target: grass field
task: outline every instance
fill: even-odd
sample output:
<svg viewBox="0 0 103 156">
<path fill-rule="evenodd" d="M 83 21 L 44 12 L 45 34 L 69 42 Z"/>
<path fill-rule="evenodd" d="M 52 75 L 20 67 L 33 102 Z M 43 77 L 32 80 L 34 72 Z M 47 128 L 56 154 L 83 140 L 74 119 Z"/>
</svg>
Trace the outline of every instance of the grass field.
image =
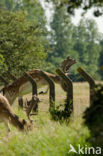
<svg viewBox="0 0 103 156">
<path fill-rule="evenodd" d="M 73 84 L 74 88 L 74 111 L 69 124 L 62 122 L 63 123 L 56 122 L 52 120 L 48 111 L 49 105 L 48 98 L 48 94 L 46 95 L 40 95 L 40 99 L 43 101 L 39 104 L 39 112 L 37 116 L 32 117 L 34 121 L 33 126 L 33 130 L 28 133 L 19 132 L 15 127 L 11 126 L 12 131 L 10 135 L 8 137 L 6 129 L 3 123 L 0 123 L 0 156 L 66 156 L 71 155 L 69 156 L 75 155 L 73 156 L 77 155 L 72 153 L 68 154 L 70 147 L 69 145 L 72 144 L 76 148 L 78 144 L 84 145 L 87 144 L 86 140 L 89 135 L 89 131 L 87 127 L 83 125 L 83 121 L 81 117 L 83 113 L 83 112 L 89 105 L 89 87 L 87 83 L 75 83 Z M 65 94 L 57 84 L 56 89 L 56 104 L 63 104 L 65 98 Z M 17 115 L 18 115 L 22 118 L 26 119 L 26 115 L 25 114 L 21 109 L 17 107 L 17 100 L 16 100 L 14 105 L 13 106 L 14 109 Z M 24 101 L 25 99 L 26 98 L 31 98 L 31 95 L 28 95 L 24 97 Z"/>
</svg>

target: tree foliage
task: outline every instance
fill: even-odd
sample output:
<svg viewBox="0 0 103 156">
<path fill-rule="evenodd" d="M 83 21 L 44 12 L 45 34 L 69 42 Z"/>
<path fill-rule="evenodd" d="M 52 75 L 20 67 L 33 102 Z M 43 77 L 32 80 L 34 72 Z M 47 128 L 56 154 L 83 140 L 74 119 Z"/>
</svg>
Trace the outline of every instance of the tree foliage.
<svg viewBox="0 0 103 156">
<path fill-rule="evenodd" d="M 51 50 L 49 54 L 49 59 L 47 59 L 55 65 L 55 68 L 59 66 L 60 64 L 66 57 L 70 55 L 77 59 L 78 55 L 73 49 L 74 43 L 74 41 L 72 39 L 73 31 L 74 27 L 72 23 L 71 24 L 71 20 L 68 16 L 68 15 L 65 10 L 65 7 L 61 7 L 63 8 L 57 9 L 57 7 L 54 15 L 52 23 L 51 21 L 51 26 L 52 30 L 50 43 L 51 47 Z"/>
<path fill-rule="evenodd" d="M 100 54 L 101 48 L 100 44 L 101 38 L 101 36 L 99 32 L 98 31 L 96 23 L 92 20 L 86 19 L 82 19 L 77 27 L 75 27 L 74 36 L 75 44 L 74 46 L 75 52 L 76 50 L 79 56 L 79 60 L 77 61 L 79 61 L 81 66 L 93 76 L 96 78 L 96 75 L 98 78 L 98 72 L 99 68 L 98 67 Z"/>
<path fill-rule="evenodd" d="M 99 148 L 100 146 L 102 150 L 103 144 L 103 139 L 102 135 L 103 129 L 103 86 L 99 84 L 95 86 L 95 88 L 93 92 L 94 96 L 93 96 L 94 98 L 92 102 L 92 103 L 89 108 L 88 107 L 84 113 L 85 123 L 88 127 L 90 131 L 90 135 L 91 134 L 89 138 L 88 137 L 88 141 L 94 146 L 92 147 L 97 147 L 99 144 Z"/>
<path fill-rule="evenodd" d="M 85 13 L 88 9 L 93 8 L 94 8 L 94 16 L 98 17 L 99 16 L 103 14 L 103 0 L 47 0 L 48 2 L 52 1 L 56 6 L 57 7 L 59 8 L 63 6 L 64 5 L 65 5 L 67 6 L 67 10 L 70 14 L 74 14 L 74 10 L 78 8 L 82 8 L 82 11 L 83 9 Z"/>
<path fill-rule="evenodd" d="M 100 67 L 103 65 L 102 60 L 103 56 L 102 52 L 103 46 L 102 42 L 103 38 L 99 33 L 96 24 L 93 20 L 82 19 L 78 25 L 78 26 L 73 25 L 69 14 L 66 9 L 68 7 L 70 12 L 73 13 L 74 9 L 82 6 L 86 10 L 85 6 L 87 4 L 88 5 L 87 9 L 89 8 L 93 6 L 93 4 L 97 5 L 97 0 L 94 4 L 92 1 L 82 1 L 52 0 L 54 4 L 54 10 L 55 10 L 51 24 L 51 31 L 49 34 L 49 36 L 45 26 L 46 24 L 46 20 L 43 9 L 40 4 L 37 0 L 20 0 L 16 1 L 12 0 L 1 0 L 0 3 L 0 64 L 1 74 L 4 73 L 7 75 L 8 71 L 18 76 L 24 71 L 27 71 L 31 69 L 38 68 L 43 68 L 48 71 L 53 72 L 67 56 L 71 56 L 71 57 L 76 59 L 78 63 L 72 68 L 71 72 L 73 73 L 73 78 L 76 73 L 77 66 L 81 66 L 89 72 L 93 76 L 99 79 L 103 74 L 100 70 Z M 102 6 L 102 1 L 98 5 L 98 7 L 101 3 L 101 8 Z M 45 61 L 47 54 L 48 54 L 47 60 Z M 84 2 L 87 2 L 84 6 Z M 92 2 L 90 7 L 90 2 Z M 71 5 L 71 11 L 70 9 Z"/>
<path fill-rule="evenodd" d="M 101 71 L 101 69 L 103 66 L 103 37 L 102 40 L 100 42 L 101 48 L 99 60 L 99 73 L 101 76 L 103 80 L 103 68 Z"/>
<path fill-rule="evenodd" d="M 53 17 L 53 21 L 51 23 L 51 27 L 53 31 L 52 33 L 50 42 L 51 46 L 51 50 L 49 54 L 49 59 L 47 59 L 55 65 L 54 68 L 55 70 L 55 67 L 59 66 L 63 59 L 67 57 L 67 56 L 71 56 L 71 57 L 76 59 L 77 60 L 77 64 L 73 67 L 72 66 L 71 75 L 72 73 L 75 80 L 78 78 L 74 76 L 79 74 L 76 73 L 77 66 L 81 66 L 88 72 L 93 76 L 98 79 L 100 78 L 99 65 L 99 60 L 101 51 L 101 47 L 100 43 L 102 39 L 102 35 L 98 32 L 98 29 L 96 24 L 94 20 L 88 19 L 82 19 L 78 25 L 79 26 L 74 26 L 71 21 L 71 19 L 66 11 L 64 6 L 60 8 L 55 7 L 55 13 Z M 53 66 L 50 68 L 53 69 Z"/>
<path fill-rule="evenodd" d="M 3 11 L 1 8 L 0 13 L 0 55 L 3 60 L 4 61 L 0 61 L 0 63 L 2 68 L 2 70 L 1 74 L 10 72 L 18 76 L 24 71 L 28 71 L 29 69 L 43 67 L 43 65 L 47 52 L 46 54 L 47 49 L 45 45 L 48 43 L 45 36 L 44 24 L 43 23 L 43 28 L 41 24 L 36 20 L 33 22 L 27 18 L 28 14 L 27 14 L 23 11 L 19 11 L 16 13 L 8 11 Z M 5 68 L 3 67 L 2 66 L 2 62 L 4 63 Z"/>
</svg>

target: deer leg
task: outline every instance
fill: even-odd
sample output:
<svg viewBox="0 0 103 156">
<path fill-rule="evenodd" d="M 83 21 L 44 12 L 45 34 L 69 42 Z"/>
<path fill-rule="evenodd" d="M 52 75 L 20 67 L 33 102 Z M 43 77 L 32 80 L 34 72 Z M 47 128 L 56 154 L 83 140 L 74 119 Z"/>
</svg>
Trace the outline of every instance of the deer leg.
<svg viewBox="0 0 103 156">
<path fill-rule="evenodd" d="M 48 88 L 44 91 L 40 91 L 39 94 L 47 94 L 49 89 L 49 87 L 46 87 Z"/>
<path fill-rule="evenodd" d="M 21 97 L 18 98 L 18 103 L 21 108 L 23 108 L 23 98 Z"/>
<path fill-rule="evenodd" d="M 8 120 L 4 120 L 4 123 L 7 128 L 8 132 L 9 134 L 11 130 L 9 125 L 9 121 Z"/>
</svg>

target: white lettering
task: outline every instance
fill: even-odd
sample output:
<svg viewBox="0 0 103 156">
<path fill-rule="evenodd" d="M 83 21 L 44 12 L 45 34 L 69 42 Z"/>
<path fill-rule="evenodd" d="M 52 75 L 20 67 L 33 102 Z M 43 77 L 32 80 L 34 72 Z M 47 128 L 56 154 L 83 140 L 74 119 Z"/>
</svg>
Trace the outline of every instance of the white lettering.
<svg viewBox="0 0 103 156">
<path fill-rule="evenodd" d="M 81 148 L 79 143 L 78 148 L 78 153 L 80 154 L 84 154 L 83 149 L 85 148 L 83 147 Z"/>
<path fill-rule="evenodd" d="M 80 143 L 78 146 L 78 150 L 77 152 L 73 145 L 70 144 L 70 149 L 68 153 L 75 152 L 73 153 L 83 154 L 87 155 L 86 154 L 90 155 L 88 154 L 92 155 L 90 154 L 94 155 L 92 154 L 100 155 L 102 153 L 102 149 L 99 147 L 93 148 L 95 147 L 89 147 L 86 145 L 83 147 L 81 147 Z"/>
<path fill-rule="evenodd" d="M 100 147 L 96 147 L 96 154 L 101 154 L 102 152 L 101 153 L 101 148 Z"/>
<path fill-rule="evenodd" d="M 88 154 L 88 149 L 86 144 L 85 147 L 85 154 Z"/>
<path fill-rule="evenodd" d="M 95 149 L 92 147 L 88 147 L 88 154 L 95 154 Z"/>
</svg>

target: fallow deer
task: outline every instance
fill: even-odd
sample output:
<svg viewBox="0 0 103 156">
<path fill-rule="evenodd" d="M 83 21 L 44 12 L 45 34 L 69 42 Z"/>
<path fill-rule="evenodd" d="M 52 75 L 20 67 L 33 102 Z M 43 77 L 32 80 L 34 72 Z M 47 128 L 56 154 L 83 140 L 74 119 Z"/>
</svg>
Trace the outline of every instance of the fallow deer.
<svg viewBox="0 0 103 156">
<path fill-rule="evenodd" d="M 32 87 L 30 83 L 25 77 L 23 74 L 21 77 L 17 79 L 11 84 L 4 87 L 1 91 L 2 93 L 3 91 L 3 94 L 8 100 L 11 105 L 12 105 L 14 101 L 16 98 L 17 97 L 22 97 L 22 96 L 27 94 L 31 92 L 32 91 Z M 32 77 L 36 82 L 39 89 L 42 86 L 48 85 L 47 81 L 41 76 L 41 71 L 39 69 L 35 69 L 37 70 L 34 70 L 27 73 L 32 76 Z M 76 60 L 74 59 L 69 58 L 71 57 L 67 57 L 62 63 L 61 67 L 64 73 L 66 74 L 71 66 L 76 63 Z M 54 82 L 55 83 L 60 84 L 64 91 L 66 91 L 66 85 L 62 79 L 58 76 L 47 72 L 45 72 Z"/>
<path fill-rule="evenodd" d="M 20 130 L 22 130 L 22 131 L 26 129 L 27 129 L 27 130 L 31 127 L 29 123 L 27 123 L 27 121 L 23 119 L 22 120 L 20 119 L 19 118 L 14 112 L 11 107 L 8 101 L 4 96 L 0 94 L 0 122 L 4 122 L 8 130 L 9 133 L 10 131 L 9 123 L 10 123 Z"/>
</svg>

